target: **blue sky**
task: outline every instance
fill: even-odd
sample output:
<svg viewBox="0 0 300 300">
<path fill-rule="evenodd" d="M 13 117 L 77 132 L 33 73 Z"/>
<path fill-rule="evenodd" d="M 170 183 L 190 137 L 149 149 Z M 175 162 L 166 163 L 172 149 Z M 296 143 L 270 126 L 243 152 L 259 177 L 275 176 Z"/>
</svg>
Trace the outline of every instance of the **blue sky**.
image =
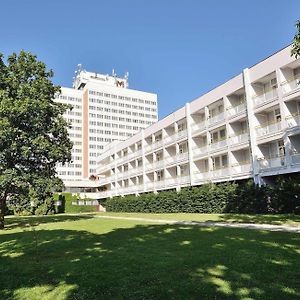
<svg viewBox="0 0 300 300">
<path fill-rule="evenodd" d="M 0 35 L 0 51 L 6 56 L 13 52 L 18 52 L 22 49 L 33 52 L 55 72 L 54 82 L 62 86 L 71 86 L 72 78 L 77 64 L 81 63 L 85 69 L 102 73 L 111 73 L 113 67 L 118 75 L 122 75 L 129 70 L 129 83 L 131 88 L 158 93 L 160 118 L 166 115 L 241 72 L 244 68 L 252 65 L 291 43 L 295 30 L 294 24 L 300 17 L 300 0 L 283 1 L 275 0 L 228 0 L 224 1 L 188 0 L 183 1 L 173 0 L 116 0 L 112 1 L 92 0 L 53 0 L 49 1 L 31 0 L 11 0 L 1 2 Z"/>
</svg>

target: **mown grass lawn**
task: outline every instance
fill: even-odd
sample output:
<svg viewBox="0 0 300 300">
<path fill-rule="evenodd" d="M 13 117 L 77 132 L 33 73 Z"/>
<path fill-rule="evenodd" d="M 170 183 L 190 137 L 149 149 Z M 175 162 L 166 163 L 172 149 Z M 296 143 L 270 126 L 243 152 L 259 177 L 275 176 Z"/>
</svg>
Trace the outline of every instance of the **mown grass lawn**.
<svg viewBox="0 0 300 300">
<path fill-rule="evenodd" d="M 88 216 L 62 216 L 16 218 L 12 217 L 6 219 L 7 225 L 6 231 L 0 232 L 0 299 L 40 299 L 166 299 L 300 299 L 300 235 L 295 233 L 272 232 L 229 228 L 203 228 L 196 226 L 166 225 L 126 220 L 101 219 Z"/>
<path fill-rule="evenodd" d="M 203 222 L 207 222 L 211 221 L 216 222 L 223 222 L 246 223 L 266 224 L 277 225 L 300 226 L 300 215 L 282 214 L 265 214 L 267 215 L 259 214 L 211 214 L 189 213 L 169 213 L 165 214 L 151 213 L 120 213 L 108 212 L 103 215 L 108 216 L 143 218 L 158 219 L 167 220 L 190 221 Z M 101 215 L 102 213 L 98 214 Z"/>
</svg>

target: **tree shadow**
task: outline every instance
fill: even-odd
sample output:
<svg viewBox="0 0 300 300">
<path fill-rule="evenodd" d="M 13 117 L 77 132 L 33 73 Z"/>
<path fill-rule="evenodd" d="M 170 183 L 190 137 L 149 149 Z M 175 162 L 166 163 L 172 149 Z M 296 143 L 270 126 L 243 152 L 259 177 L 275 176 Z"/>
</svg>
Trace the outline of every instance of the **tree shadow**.
<svg viewBox="0 0 300 300">
<path fill-rule="evenodd" d="M 30 216 L 26 217 L 22 216 L 21 217 L 13 216 L 5 217 L 5 230 L 9 230 L 14 229 L 19 227 L 24 228 L 29 228 L 40 225 L 41 224 L 51 223 L 71 221 L 76 221 L 84 219 L 89 219 L 93 218 L 93 215 L 86 214 L 73 216 L 74 215 L 69 215 L 61 214 L 63 215 L 59 215 L 37 216 Z"/>
<path fill-rule="evenodd" d="M 131 228 L 119 228 L 100 235 L 85 231 L 65 230 L 42 230 L 26 231 L 15 233 L 7 232 L 0 237 L 0 299 L 93 299 L 242 299 L 300 299 L 300 261 L 299 257 L 300 245 L 300 236 L 296 234 L 276 232 L 270 232 L 222 228 L 200 228 L 196 226 L 168 225 L 138 225 Z"/>
<path fill-rule="evenodd" d="M 220 221 L 246 223 L 268 224 L 277 225 L 281 225 L 285 223 L 292 222 L 298 222 L 300 226 L 300 215 L 288 214 L 272 214 L 266 215 L 252 214 L 254 215 L 248 214 L 234 214 L 228 213 L 220 216 Z"/>
</svg>

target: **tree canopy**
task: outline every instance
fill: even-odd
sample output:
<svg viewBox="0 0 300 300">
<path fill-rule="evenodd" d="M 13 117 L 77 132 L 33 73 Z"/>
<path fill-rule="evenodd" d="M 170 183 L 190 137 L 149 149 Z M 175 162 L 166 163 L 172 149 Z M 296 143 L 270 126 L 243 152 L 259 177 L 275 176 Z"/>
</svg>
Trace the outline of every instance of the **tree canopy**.
<svg viewBox="0 0 300 300">
<path fill-rule="evenodd" d="M 299 19 L 296 23 L 296 29 L 297 31 L 294 37 L 292 46 L 291 55 L 294 56 L 295 56 L 296 60 L 300 55 L 300 21 Z"/>
<path fill-rule="evenodd" d="M 26 205 L 30 202 L 30 194 L 43 201 L 47 198 L 53 187 L 60 184 L 55 171 L 57 162 L 65 163 L 71 160 L 71 154 L 72 144 L 68 136 L 68 124 L 62 114 L 70 107 L 54 101 L 55 95 L 60 92 L 60 88 L 52 83 L 53 72 L 46 69 L 46 65 L 42 62 L 37 60 L 36 56 L 28 52 L 22 51 L 18 55 L 14 53 L 8 57 L 6 64 L 1 53 L 0 55 L 0 228 L 4 228 L 4 216 L 7 200 Z M 46 181 L 46 186 L 42 184 L 41 180 Z"/>
</svg>

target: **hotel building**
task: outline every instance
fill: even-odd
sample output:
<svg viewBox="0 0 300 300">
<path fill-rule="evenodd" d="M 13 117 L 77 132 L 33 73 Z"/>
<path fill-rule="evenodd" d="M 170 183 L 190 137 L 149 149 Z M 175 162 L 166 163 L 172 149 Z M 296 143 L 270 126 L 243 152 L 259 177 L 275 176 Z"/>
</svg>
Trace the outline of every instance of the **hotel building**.
<svg viewBox="0 0 300 300">
<path fill-rule="evenodd" d="M 75 73 L 73 88 L 62 88 L 60 93 L 55 100 L 59 102 L 72 105 L 73 109 L 67 111 L 64 116 L 71 126 L 69 130 L 69 136 L 73 143 L 72 156 L 72 161 L 66 165 L 57 165 L 57 172 L 59 176 L 64 182 L 67 190 L 75 193 L 96 191 L 97 182 L 88 179 L 93 175 L 96 175 L 96 162 L 97 158 L 103 151 L 105 145 L 114 141 L 121 141 L 126 139 L 157 121 L 157 96 L 156 94 L 139 91 L 128 88 L 128 74 L 123 78 L 117 77 L 113 70 L 112 76 L 88 72 L 82 69 L 80 65 Z"/>
<path fill-rule="evenodd" d="M 134 194 L 172 189 L 178 190 L 182 187 L 199 185 L 210 182 L 221 182 L 253 178 L 256 183 L 260 184 L 269 180 L 275 175 L 291 173 L 300 171 L 300 59 L 296 60 L 291 55 L 291 47 L 289 46 L 251 67 L 244 70 L 238 75 L 157 122 L 126 140 L 122 142 L 108 145 L 97 161 L 97 172 L 99 190 L 98 199 L 121 195 Z"/>
</svg>

